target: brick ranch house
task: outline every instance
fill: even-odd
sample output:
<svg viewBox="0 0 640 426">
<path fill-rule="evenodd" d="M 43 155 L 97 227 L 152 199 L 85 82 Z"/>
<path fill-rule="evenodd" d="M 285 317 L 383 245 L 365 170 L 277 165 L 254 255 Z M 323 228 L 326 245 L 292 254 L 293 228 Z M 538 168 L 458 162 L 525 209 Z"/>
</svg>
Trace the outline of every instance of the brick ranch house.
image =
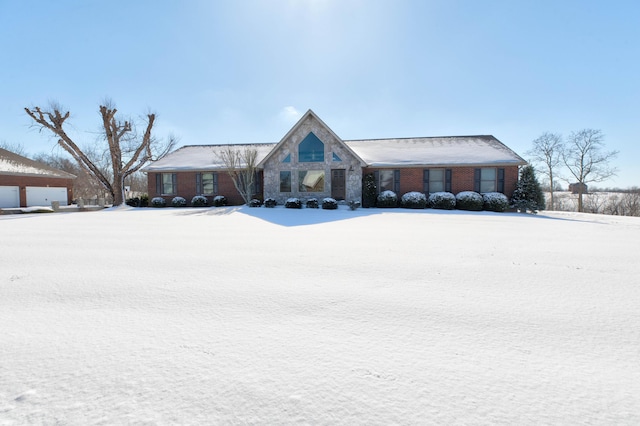
<svg viewBox="0 0 640 426">
<path fill-rule="evenodd" d="M 282 205 L 290 196 L 303 199 L 331 197 L 337 200 L 358 201 L 362 199 L 363 175 L 371 173 L 375 176 L 378 191 L 391 190 L 400 195 L 412 191 L 431 193 L 445 191 L 456 194 L 463 191 L 500 192 L 510 197 L 517 183 L 519 166 L 526 164 L 525 160 L 493 136 L 466 136 L 355 140 L 341 140 L 313 111 L 309 109 L 278 143 L 232 145 L 241 149 L 248 147 L 258 152 L 258 168 L 255 187 L 255 199 L 274 198 Z M 163 197 L 169 203 L 174 196 L 181 196 L 189 202 L 196 194 L 205 196 L 211 201 L 217 195 L 225 195 L 230 205 L 243 203 L 218 154 L 229 145 L 193 145 L 180 148 L 143 169 L 148 174 L 148 191 L 150 197 Z"/>
<path fill-rule="evenodd" d="M 45 164 L 35 161 L 0 148 L 0 208 L 12 208 L 38 206 L 51 206 L 52 201 L 57 201 L 61 205 L 68 205 L 73 198 L 73 183 L 76 176 L 58 169 L 53 168 Z"/>
</svg>

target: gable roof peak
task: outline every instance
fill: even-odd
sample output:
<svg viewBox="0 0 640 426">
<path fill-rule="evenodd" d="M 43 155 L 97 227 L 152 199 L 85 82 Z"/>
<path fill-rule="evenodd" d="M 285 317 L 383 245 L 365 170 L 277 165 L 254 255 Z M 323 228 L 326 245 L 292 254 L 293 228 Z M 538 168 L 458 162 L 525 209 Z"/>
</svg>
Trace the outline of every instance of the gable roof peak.
<svg viewBox="0 0 640 426">
<path fill-rule="evenodd" d="M 301 128 L 308 119 L 312 118 L 315 120 L 341 145 L 364 165 L 364 163 L 360 157 L 348 146 L 344 142 L 319 116 L 311 109 L 308 109 L 294 125 L 275 146 L 273 150 L 266 156 L 261 161 L 258 166 L 263 167 L 265 162 L 269 160 L 292 135 Z"/>
</svg>

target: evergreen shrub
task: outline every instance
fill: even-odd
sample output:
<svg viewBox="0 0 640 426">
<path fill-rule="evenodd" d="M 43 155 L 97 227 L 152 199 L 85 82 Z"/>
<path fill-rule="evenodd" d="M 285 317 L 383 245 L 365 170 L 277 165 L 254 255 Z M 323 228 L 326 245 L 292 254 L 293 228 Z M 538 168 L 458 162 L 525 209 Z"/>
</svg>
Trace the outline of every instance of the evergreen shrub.
<svg viewBox="0 0 640 426">
<path fill-rule="evenodd" d="M 125 204 L 132 207 L 138 207 L 139 203 L 139 198 L 137 197 L 132 197 L 134 198 L 130 198 L 125 201 Z"/>
<path fill-rule="evenodd" d="M 251 199 L 249 203 L 249 207 L 261 207 L 262 205 L 262 201 L 254 198 L 255 199 Z"/>
<path fill-rule="evenodd" d="M 154 197 L 151 201 L 151 206 L 157 208 L 164 207 L 166 206 L 166 202 L 164 198 L 160 197 Z"/>
<path fill-rule="evenodd" d="M 306 206 L 307 208 L 311 208 L 318 209 L 319 207 L 319 203 L 317 199 L 315 198 L 311 198 L 306 201 Z"/>
<path fill-rule="evenodd" d="M 416 191 L 412 191 L 404 194 L 401 198 L 401 205 L 403 208 L 416 209 L 424 209 L 427 204 L 427 198 L 425 194 Z"/>
<path fill-rule="evenodd" d="M 464 191 L 456 194 L 456 208 L 461 210 L 476 211 L 481 211 L 483 208 L 484 202 L 481 194 L 473 191 Z"/>
<path fill-rule="evenodd" d="M 171 204 L 174 207 L 186 207 L 187 203 L 186 199 L 182 197 L 178 196 L 177 196 L 172 199 Z"/>
<path fill-rule="evenodd" d="M 213 198 L 213 206 L 218 207 L 227 205 L 227 200 L 225 196 L 221 195 L 218 195 Z"/>
<path fill-rule="evenodd" d="M 139 197 L 128 198 L 125 202 L 128 206 L 135 207 L 148 207 L 149 205 L 149 198 L 147 195 L 143 195 Z"/>
<path fill-rule="evenodd" d="M 544 210 L 546 206 L 545 203 L 545 199 L 536 176 L 534 168 L 530 165 L 527 165 L 521 168 L 519 179 L 511 199 L 511 206 L 524 214 L 528 210 L 535 214 L 539 210 Z"/>
<path fill-rule="evenodd" d="M 333 210 L 338 208 L 338 204 L 336 200 L 332 198 L 328 197 L 322 200 L 322 209 Z"/>
<path fill-rule="evenodd" d="M 386 190 L 378 195 L 377 200 L 377 204 L 376 204 L 378 208 L 393 208 L 397 207 L 398 201 L 397 195 L 394 191 Z"/>
<path fill-rule="evenodd" d="M 277 205 L 277 201 L 275 199 L 271 198 L 268 198 L 264 200 L 264 207 L 269 208 L 273 208 Z"/>
<path fill-rule="evenodd" d="M 361 205 L 360 201 L 355 201 L 351 200 L 353 201 L 349 201 L 348 205 L 349 205 L 350 210 L 357 210 Z"/>
<path fill-rule="evenodd" d="M 455 195 L 449 192 L 436 192 L 429 195 L 428 202 L 428 206 L 435 209 L 440 209 L 451 210 L 456 207 L 456 199 Z"/>
<path fill-rule="evenodd" d="M 193 197 L 191 201 L 191 205 L 194 207 L 204 207 L 208 205 L 208 200 L 205 196 L 199 195 L 197 195 Z"/>
<path fill-rule="evenodd" d="M 301 209 L 302 207 L 302 203 L 300 199 L 299 198 L 291 197 L 293 198 L 288 198 L 285 203 L 285 208 L 297 209 Z"/>
<path fill-rule="evenodd" d="M 482 194 L 483 200 L 483 209 L 488 211 L 499 212 L 505 212 L 509 207 L 509 201 L 506 195 L 498 192 L 491 192 Z"/>
<path fill-rule="evenodd" d="M 362 186 L 363 196 L 363 201 L 362 205 L 364 209 L 365 208 L 375 207 L 377 196 L 377 187 L 375 181 L 375 177 L 373 173 L 364 174 Z"/>
</svg>

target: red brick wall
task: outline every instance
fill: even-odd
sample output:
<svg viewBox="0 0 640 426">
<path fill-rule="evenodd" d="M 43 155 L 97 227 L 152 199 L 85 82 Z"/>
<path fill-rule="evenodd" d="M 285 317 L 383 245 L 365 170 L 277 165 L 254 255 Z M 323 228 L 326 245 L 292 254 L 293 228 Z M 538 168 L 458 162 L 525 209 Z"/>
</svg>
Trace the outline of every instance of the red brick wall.
<svg viewBox="0 0 640 426">
<path fill-rule="evenodd" d="M 424 168 L 419 168 L 399 168 L 400 172 L 400 195 L 412 191 L 423 192 L 423 172 Z M 456 194 L 463 191 L 474 191 L 474 173 L 475 167 L 449 167 L 452 171 L 452 193 Z M 510 197 L 515 189 L 518 177 L 518 166 L 500 167 L 505 169 L 505 195 Z M 371 173 L 381 169 L 373 168 L 365 168 L 362 173 Z"/>
<path fill-rule="evenodd" d="M 172 195 L 163 195 L 156 193 L 156 173 L 149 172 L 148 177 L 148 191 L 150 199 L 161 195 L 169 204 L 174 196 L 180 196 L 186 199 L 189 205 L 196 192 L 196 172 L 177 172 L 177 193 Z M 423 192 L 423 167 L 415 168 L 400 168 L 400 195 L 412 191 Z M 450 167 L 452 171 L 452 193 L 456 194 L 463 191 L 474 191 L 474 167 Z M 218 195 L 224 195 L 227 199 L 229 205 L 240 205 L 245 203 L 235 188 L 229 175 L 224 172 L 218 172 Z M 518 177 L 518 166 L 506 166 L 505 171 L 505 194 L 510 198 L 515 188 Z M 363 173 L 370 173 L 380 169 L 372 168 L 364 168 Z M 214 196 L 207 196 L 211 205 Z M 256 194 L 256 198 L 262 198 L 262 193 Z"/>
<path fill-rule="evenodd" d="M 177 189 L 176 194 L 168 195 L 164 195 L 156 193 L 156 177 L 157 173 L 150 173 L 148 175 L 148 193 L 150 199 L 160 196 L 170 203 L 173 197 L 178 196 L 185 198 L 190 206 L 191 199 L 196 195 L 202 195 L 196 193 L 196 176 L 198 172 L 176 172 Z M 213 198 L 217 195 L 221 195 L 225 196 L 229 205 L 243 205 L 244 201 L 236 189 L 230 176 L 225 172 L 217 172 L 218 190 L 216 194 L 205 196 L 209 201 L 209 205 L 212 205 Z M 256 194 L 256 198 L 262 198 L 262 194 Z"/>
<path fill-rule="evenodd" d="M 20 195 L 20 207 L 27 207 L 26 194 L 26 187 L 67 187 L 67 197 L 70 204 L 73 199 L 73 179 L 61 178 L 44 177 L 12 175 L 0 175 L 0 186 L 18 186 Z"/>
</svg>

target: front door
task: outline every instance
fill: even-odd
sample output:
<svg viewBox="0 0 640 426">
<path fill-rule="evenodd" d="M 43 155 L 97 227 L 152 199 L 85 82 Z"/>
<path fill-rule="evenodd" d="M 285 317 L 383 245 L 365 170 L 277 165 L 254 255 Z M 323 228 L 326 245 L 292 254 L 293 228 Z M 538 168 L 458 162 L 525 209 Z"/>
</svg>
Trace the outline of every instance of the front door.
<svg viewBox="0 0 640 426">
<path fill-rule="evenodd" d="M 331 169 L 331 197 L 337 200 L 344 200 L 346 195 L 345 174 L 345 169 Z"/>
</svg>

